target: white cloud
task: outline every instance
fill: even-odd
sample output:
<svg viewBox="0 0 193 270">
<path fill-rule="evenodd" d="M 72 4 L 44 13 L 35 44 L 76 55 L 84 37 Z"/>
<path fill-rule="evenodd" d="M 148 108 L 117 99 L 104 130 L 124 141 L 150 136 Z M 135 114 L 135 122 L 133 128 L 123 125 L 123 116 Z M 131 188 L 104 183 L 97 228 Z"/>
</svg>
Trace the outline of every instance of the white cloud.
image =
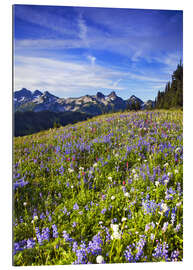
<svg viewBox="0 0 193 270">
<path fill-rule="evenodd" d="M 96 59 L 96 57 L 89 55 L 87 57 L 91 62 L 92 67 L 95 63 Z"/>
<path fill-rule="evenodd" d="M 89 47 L 89 42 L 87 38 L 87 27 L 82 15 L 81 13 L 78 18 L 78 22 L 79 30 L 80 30 L 79 32 L 79 36 L 82 41 L 83 41 L 85 46 L 88 47 Z"/>
<path fill-rule="evenodd" d="M 122 79 L 120 79 L 116 80 L 113 84 L 113 88 L 116 88 L 119 83 Z"/>
<path fill-rule="evenodd" d="M 129 77 L 133 79 L 138 79 L 136 80 L 151 82 L 158 83 L 163 82 L 164 84 L 165 80 L 166 79 L 161 79 L 158 77 L 152 77 L 147 75 L 143 76 L 145 75 L 135 74 L 137 73 L 128 72 Z"/>
<path fill-rule="evenodd" d="M 47 58 L 39 57 L 15 56 L 14 74 L 14 89 L 17 90 L 25 87 L 31 90 L 39 89 L 43 91 L 47 90 L 61 97 L 68 96 L 78 96 L 84 92 L 84 94 L 88 94 L 91 92 L 95 92 L 101 89 L 108 89 L 125 90 L 131 87 L 133 83 L 136 84 L 134 88 L 142 86 L 148 89 L 159 89 L 159 86 L 164 86 L 168 79 L 154 75 L 144 71 L 142 73 L 136 72 L 130 72 L 126 70 L 122 71 L 115 67 L 109 68 L 96 64 L 96 58 L 92 55 L 88 55 L 87 58 L 90 61 L 78 62 L 74 58 L 61 61 Z"/>
<path fill-rule="evenodd" d="M 73 93 L 77 95 L 80 91 L 85 90 L 89 95 L 89 91 L 94 90 L 102 88 L 112 89 L 114 82 L 125 73 L 118 71 L 106 68 L 98 65 L 94 65 L 91 70 L 90 64 L 86 63 L 78 63 L 67 61 L 61 61 L 44 58 L 17 56 L 15 57 L 14 78 L 14 89 L 17 90 L 23 87 L 25 87 L 31 90 L 39 89 L 51 91 L 57 95 L 61 96 L 61 97 L 69 95 L 69 96 Z M 117 87 L 117 89 L 122 89 L 121 87 Z M 95 61 L 93 57 L 91 61 Z"/>
<path fill-rule="evenodd" d="M 72 39 L 66 39 L 62 40 L 58 39 L 52 40 L 54 39 L 24 39 L 22 40 L 16 40 L 15 43 L 15 48 L 18 49 L 22 50 L 28 48 L 32 50 L 35 49 L 62 49 L 76 48 L 80 48 L 84 46 L 84 41 L 80 40 Z"/>
</svg>

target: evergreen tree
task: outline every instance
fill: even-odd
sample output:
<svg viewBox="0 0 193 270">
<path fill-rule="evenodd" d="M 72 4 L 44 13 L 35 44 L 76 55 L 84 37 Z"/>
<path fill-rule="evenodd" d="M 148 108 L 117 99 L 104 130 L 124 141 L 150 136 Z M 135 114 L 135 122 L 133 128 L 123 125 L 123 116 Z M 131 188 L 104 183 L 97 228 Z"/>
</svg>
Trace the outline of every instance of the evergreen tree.
<svg viewBox="0 0 193 270">
<path fill-rule="evenodd" d="M 155 100 L 155 107 L 160 109 L 162 108 L 166 109 L 179 107 L 183 107 L 183 67 L 181 62 L 181 60 L 179 65 L 178 63 L 177 69 L 173 72 L 172 77 L 172 81 L 167 83 L 164 91 L 162 92 L 158 91 L 158 94 Z"/>
</svg>

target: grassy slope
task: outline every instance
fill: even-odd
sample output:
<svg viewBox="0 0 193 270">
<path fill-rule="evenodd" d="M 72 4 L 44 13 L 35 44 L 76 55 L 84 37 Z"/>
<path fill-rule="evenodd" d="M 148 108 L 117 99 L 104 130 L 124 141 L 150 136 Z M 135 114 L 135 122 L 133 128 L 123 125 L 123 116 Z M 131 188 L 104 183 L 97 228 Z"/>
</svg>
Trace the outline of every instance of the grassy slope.
<svg viewBox="0 0 193 270">
<path fill-rule="evenodd" d="M 177 254 L 176 260 L 182 260 L 183 253 L 182 246 L 182 180 L 183 176 L 182 163 L 182 111 L 154 111 L 153 112 L 121 113 L 97 117 L 90 120 L 61 128 L 42 132 L 32 135 L 14 139 L 14 162 L 14 181 L 16 185 L 14 195 L 14 241 L 16 246 L 15 265 L 67 264 L 76 263 L 96 263 L 96 255 L 102 255 L 106 263 L 119 262 L 175 260 L 174 250 Z M 116 234 L 112 229 L 111 223 L 118 224 L 119 228 Z M 47 227 L 49 231 L 49 239 L 46 240 L 44 232 Z M 77 243 L 78 247 L 72 250 L 71 241 Z M 34 243 L 30 249 L 29 241 L 34 238 Z M 65 230 L 69 238 L 62 237 Z M 85 246 L 80 247 L 81 241 L 85 241 Z M 93 249 L 88 248 L 89 242 Z M 54 233 L 56 227 L 58 234 Z"/>
</svg>

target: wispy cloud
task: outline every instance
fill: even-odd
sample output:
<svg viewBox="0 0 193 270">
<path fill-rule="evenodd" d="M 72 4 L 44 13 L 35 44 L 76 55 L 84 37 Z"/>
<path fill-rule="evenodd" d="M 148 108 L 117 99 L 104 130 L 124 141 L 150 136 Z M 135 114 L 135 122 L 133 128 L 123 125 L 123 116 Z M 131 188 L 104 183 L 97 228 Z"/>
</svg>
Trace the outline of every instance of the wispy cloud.
<svg viewBox="0 0 193 270">
<path fill-rule="evenodd" d="M 120 75 L 124 75 L 120 72 L 103 67 L 95 65 L 95 67 L 91 69 L 89 64 L 83 63 L 75 63 L 67 61 L 63 62 L 49 59 L 40 58 L 24 57 L 20 56 L 15 59 L 16 66 L 15 71 L 14 89 L 19 89 L 22 87 L 26 87 L 33 90 L 36 89 L 44 89 L 50 90 L 55 93 L 61 96 L 69 95 L 73 92 L 77 93 L 83 89 L 89 93 L 89 91 L 96 91 L 97 88 L 103 88 L 112 89 L 115 81 Z M 117 87 L 117 89 L 122 89 L 121 87 Z"/>
<path fill-rule="evenodd" d="M 71 36 L 76 34 L 77 28 L 75 23 L 69 20 L 64 16 L 62 16 L 59 14 L 54 14 L 50 8 L 45 6 L 45 8 L 38 8 L 38 6 L 31 6 L 27 5 L 29 6 L 15 6 L 15 14 L 16 18 L 20 19 L 25 22 L 30 23 L 33 25 L 37 25 L 37 27 L 41 27 L 39 29 L 40 32 L 41 28 L 45 28 L 53 32 L 48 32 L 44 35 L 50 35 L 53 37 L 54 32 L 57 36 L 57 32 L 59 34 L 70 36 Z"/>
<path fill-rule="evenodd" d="M 130 72 L 128 72 L 128 76 L 133 79 L 136 79 L 142 81 L 147 81 L 152 82 L 156 83 L 155 82 L 159 83 L 161 82 L 165 82 L 165 79 L 161 79 L 158 77 L 154 77 L 148 76 L 148 74 L 145 76 L 138 74 Z"/>
<path fill-rule="evenodd" d="M 84 41 L 80 40 L 70 39 L 61 40 L 63 39 L 55 39 L 53 42 L 53 39 L 24 39 L 20 40 L 16 40 L 15 43 L 15 49 L 21 49 L 19 50 L 25 49 L 27 48 L 32 50 L 43 49 L 52 49 L 56 50 L 61 49 L 67 49 L 82 48 L 84 45 Z"/>
<path fill-rule="evenodd" d="M 89 47 L 89 42 L 87 38 L 87 28 L 86 23 L 83 18 L 82 13 L 80 13 L 78 17 L 78 18 L 79 34 L 78 34 L 80 38 L 83 42 L 86 47 Z"/>
<path fill-rule="evenodd" d="M 87 57 L 90 61 L 92 66 L 94 66 L 96 59 L 97 58 L 91 55 L 88 55 Z"/>
<path fill-rule="evenodd" d="M 15 35 L 14 39 L 15 59 L 15 89 L 26 87 L 32 89 L 40 88 L 50 90 L 60 96 L 75 95 L 82 91 L 84 94 L 95 91 L 99 88 L 105 89 L 109 88 L 119 90 L 126 93 L 129 87 L 137 91 L 142 90 L 144 97 L 151 87 L 155 90 L 150 93 L 153 94 L 158 87 L 164 85 L 171 78 L 171 74 L 175 69 L 179 61 L 182 54 L 182 13 L 175 11 L 160 11 L 120 9 L 93 8 L 71 7 L 62 7 L 36 6 L 24 5 L 15 7 Z"/>
<path fill-rule="evenodd" d="M 120 79 L 116 80 L 113 84 L 113 88 L 117 88 L 118 85 L 122 79 Z"/>
</svg>

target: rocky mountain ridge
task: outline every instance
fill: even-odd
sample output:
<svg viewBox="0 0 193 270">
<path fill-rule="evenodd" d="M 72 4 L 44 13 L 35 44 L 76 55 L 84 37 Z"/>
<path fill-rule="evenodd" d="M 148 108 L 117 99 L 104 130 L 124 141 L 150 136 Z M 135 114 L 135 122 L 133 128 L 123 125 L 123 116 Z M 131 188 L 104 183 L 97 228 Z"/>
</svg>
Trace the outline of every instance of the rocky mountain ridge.
<svg viewBox="0 0 193 270">
<path fill-rule="evenodd" d="M 75 98 L 60 98 L 52 94 L 47 91 L 43 92 L 36 90 L 33 92 L 25 88 L 21 88 L 23 89 L 14 92 L 14 112 L 19 111 L 23 112 L 28 111 L 39 112 L 43 111 L 60 112 L 77 112 L 88 113 L 92 115 L 97 115 L 105 113 L 112 112 L 122 111 L 128 109 L 145 109 L 154 107 L 154 102 L 150 100 L 145 102 L 133 95 L 128 99 L 124 100 L 116 95 L 115 91 L 112 91 L 109 95 L 105 95 L 101 92 L 97 92 L 96 95 L 87 95 Z"/>
</svg>

